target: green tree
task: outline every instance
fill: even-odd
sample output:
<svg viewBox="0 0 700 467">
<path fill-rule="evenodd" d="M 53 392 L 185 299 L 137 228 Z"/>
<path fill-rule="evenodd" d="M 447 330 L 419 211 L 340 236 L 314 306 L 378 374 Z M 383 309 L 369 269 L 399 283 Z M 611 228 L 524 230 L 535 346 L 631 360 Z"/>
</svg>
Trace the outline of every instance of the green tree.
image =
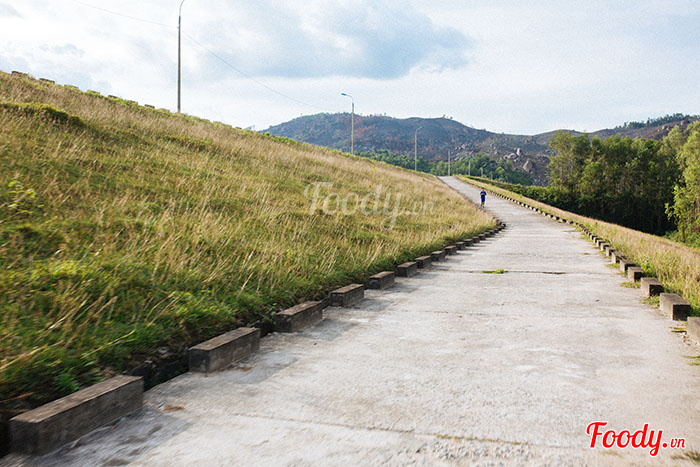
<svg viewBox="0 0 700 467">
<path fill-rule="evenodd" d="M 682 171 L 682 175 L 674 190 L 673 205 L 669 207 L 669 213 L 676 222 L 682 241 L 687 241 L 700 236 L 700 123 L 694 123 L 683 132 L 676 128 L 667 137 L 667 144 L 671 147 L 678 148 L 677 155 L 678 164 Z"/>
<path fill-rule="evenodd" d="M 550 141 L 550 148 L 556 152 L 556 156 L 552 157 L 548 165 L 550 184 L 569 193 L 578 193 L 578 186 L 586 161 L 589 157 L 591 149 L 591 143 L 587 135 L 583 135 L 576 137 L 569 132 L 559 131 Z"/>
</svg>

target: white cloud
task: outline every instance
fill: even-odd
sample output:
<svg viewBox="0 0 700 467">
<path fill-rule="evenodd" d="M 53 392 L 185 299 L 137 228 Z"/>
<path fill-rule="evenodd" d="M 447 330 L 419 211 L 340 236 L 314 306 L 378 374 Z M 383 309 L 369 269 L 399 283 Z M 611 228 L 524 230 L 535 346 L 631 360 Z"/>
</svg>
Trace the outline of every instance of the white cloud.
<svg viewBox="0 0 700 467">
<path fill-rule="evenodd" d="M 326 0 L 233 2 L 221 0 L 186 0 L 183 9 L 183 29 L 230 64 L 280 93 L 276 93 L 235 72 L 185 36 L 183 40 L 183 111 L 241 126 L 262 128 L 309 112 L 349 110 L 349 101 L 338 94 L 343 90 L 354 95 L 358 112 L 386 114 L 402 117 L 450 115 L 459 121 L 495 131 L 533 133 L 564 127 L 590 130 L 674 112 L 700 113 L 700 90 L 694 82 L 700 73 L 700 3 L 690 0 L 535 2 L 491 1 L 487 2 L 439 1 L 430 3 L 413 1 Z M 17 70 L 171 109 L 175 107 L 177 58 L 177 0 L 79 0 L 26 0 L 0 4 L 0 70 Z M 84 3 L 168 26 L 164 27 L 85 7 Z"/>
<path fill-rule="evenodd" d="M 263 0 L 252 3 L 242 3 L 233 8 L 229 2 L 220 1 L 211 6 L 219 12 L 219 16 L 215 18 L 194 10 L 194 5 L 187 5 L 189 14 L 193 16 L 187 25 L 187 33 L 208 44 L 219 44 L 219 54 L 252 75 L 297 78 L 329 76 L 348 76 L 383 79 L 389 79 L 404 76 L 414 67 L 424 67 L 436 70 L 458 68 L 466 64 L 465 53 L 470 44 L 466 34 L 454 28 L 438 27 L 426 16 L 405 2 L 391 2 L 379 3 L 368 0 L 325 2 L 306 2 L 302 8 L 286 6 L 275 0 Z"/>
<path fill-rule="evenodd" d="M 5 3 L 0 3 L 0 17 L 21 17 L 21 16 L 17 11 L 17 10 L 10 5 Z"/>
</svg>

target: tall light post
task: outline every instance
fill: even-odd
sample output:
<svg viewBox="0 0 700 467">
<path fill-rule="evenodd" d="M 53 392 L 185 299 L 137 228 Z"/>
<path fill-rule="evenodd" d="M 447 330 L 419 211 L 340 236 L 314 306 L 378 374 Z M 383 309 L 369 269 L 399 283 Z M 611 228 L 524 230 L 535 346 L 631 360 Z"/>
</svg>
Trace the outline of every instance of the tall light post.
<svg viewBox="0 0 700 467">
<path fill-rule="evenodd" d="M 185 1 L 186 0 L 182 0 L 179 7 L 178 26 L 178 72 L 177 95 L 177 112 L 181 114 L 181 19 L 182 7 Z"/>
<path fill-rule="evenodd" d="M 352 105 L 351 110 L 351 154 L 354 155 L 354 100 L 352 96 L 344 92 L 340 94 L 347 97 L 349 97 L 351 100 Z"/>
<path fill-rule="evenodd" d="M 450 148 L 446 145 L 445 145 L 440 148 L 444 149 L 448 149 L 448 176 L 451 176 L 451 152 Z"/>
<path fill-rule="evenodd" d="M 423 126 L 419 126 L 415 131 L 414 138 L 414 170 L 417 171 L 417 134 L 419 130 L 423 128 Z"/>
</svg>

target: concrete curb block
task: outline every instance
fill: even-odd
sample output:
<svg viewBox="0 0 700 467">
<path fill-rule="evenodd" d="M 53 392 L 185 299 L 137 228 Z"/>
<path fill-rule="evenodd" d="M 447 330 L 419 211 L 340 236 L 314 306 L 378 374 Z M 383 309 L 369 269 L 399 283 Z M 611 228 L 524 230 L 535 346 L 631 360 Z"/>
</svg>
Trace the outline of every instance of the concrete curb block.
<svg viewBox="0 0 700 467">
<path fill-rule="evenodd" d="M 315 324 L 322 320 L 323 316 L 323 303 L 320 301 L 307 301 L 282 311 L 275 314 L 275 330 L 279 332 L 296 332 L 304 328 Z"/>
<path fill-rule="evenodd" d="M 330 295 L 330 306 L 335 306 L 346 307 L 358 302 L 364 298 L 364 286 L 360 284 L 352 284 L 332 291 Z"/>
<path fill-rule="evenodd" d="M 248 356 L 259 349 L 260 333 L 260 329 L 256 328 L 241 327 L 218 336 L 190 348 L 188 352 L 189 366 L 189 372 L 210 373 L 222 369 L 234 362 Z"/>
<path fill-rule="evenodd" d="M 464 250 L 466 247 L 465 242 L 461 241 L 460 242 L 456 242 L 455 245 L 458 251 L 459 250 Z"/>
<path fill-rule="evenodd" d="M 465 246 L 465 248 L 473 245 L 473 239 L 467 239 L 463 241 L 463 243 Z"/>
<path fill-rule="evenodd" d="M 620 263 L 620 271 L 626 273 L 629 267 L 634 267 L 635 265 L 634 263 L 630 261 L 623 258 L 620 258 L 619 265 Z"/>
<path fill-rule="evenodd" d="M 644 275 L 644 270 L 640 267 L 634 266 L 630 266 L 627 270 L 627 279 L 633 282 L 638 282 Z"/>
<path fill-rule="evenodd" d="M 451 245 L 444 248 L 445 251 L 447 255 L 455 255 L 457 252 L 457 248 L 455 245 Z"/>
<path fill-rule="evenodd" d="M 444 250 L 438 250 L 436 251 L 435 251 L 430 254 L 432 262 L 433 261 L 441 261 L 445 259 L 446 254 Z"/>
<path fill-rule="evenodd" d="M 392 271 L 384 271 L 369 277 L 368 289 L 377 289 L 379 290 L 384 289 L 394 284 L 395 280 L 395 273 Z"/>
<path fill-rule="evenodd" d="M 143 380 L 139 377 L 119 375 L 19 415 L 10 420 L 11 452 L 38 455 L 48 453 L 66 443 L 77 439 L 91 431 L 112 422 L 125 415 L 143 406 Z"/>
<path fill-rule="evenodd" d="M 417 264 L 419 269 L 422 269 L 430 267 L 432 262 L 431 258 L 432 257 L 428 255 L 426 256 L 422 256 L 415 259 L 415 261 Z"/>
<path fill-rule="evenodd" d="M 623 259 L 619 252 L 615 251 L 611 252 L 611 263 L 618 263 Z"/>
<path fill-rule="evenodd" d="M 410 277 L 418 273 L 418 265 L 415 261 L 413 262 L 407 262 L 397 266 L 396 269 L 397 275 L 400 277 Z"/>
<path fill-rule="evenodd" d="M 645 296 L 648 297 L 657 296 L 664 292 L 664 288 L 662 284 L 658 279 L 650 277 L 642 277 L 641 280 L 640 287 Z"/>
<path fill-rule="evenodd" d="M 692 311 L 689 303 L 678 295 L 669 293 L 661 293 L 659 307 L 665 315 L 674 320 L 686 320 Z"/>
<path fill-rule="evenodd" d="M 700 344 L 700 317 L 687 317 L 687 335 L 697 343 Z"/>
</svg>

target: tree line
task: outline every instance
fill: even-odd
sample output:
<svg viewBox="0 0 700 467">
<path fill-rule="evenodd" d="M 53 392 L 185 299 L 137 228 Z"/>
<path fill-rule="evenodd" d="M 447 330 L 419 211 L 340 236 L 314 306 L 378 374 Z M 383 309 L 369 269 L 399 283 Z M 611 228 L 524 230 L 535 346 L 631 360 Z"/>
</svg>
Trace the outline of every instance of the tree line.
<svg viewBox="0 0 700 467">
<path fill-rule="evenodd" d="M 615 136 L 604 139 L 590 138 L 586 135 L 575 136 L 566 132 L 559 132 L 550 141 L 550 147 L 556 154 L 549 162 L 549 183 L 548 187 L 514 186 L 509 188 L 531 198 L 574 212 L 655 234 L 662 234 L 676 230 L 680 241 L 700 245 L 700 121 L 683 128 L 675 126 L 662 141 Z"/>
<path fill-rule="evenodd" d="M 491 180 L 515 184 L 528 185 L 532 183 L 531 177 L 526 173 L 520 172 L 513 169 L 512 162 L 505 160 L 494 160 L 484 155 L 479 154 L 469 157 L 451 161 L 449 169 L 449 173 L 453 175 L 480 175 Z M 357 153 L 358 156 L 380 161 L 407 169 L 414 169 L 416 162 L 412 156 L 394 154 L 387 150 L 377 150 L 373 152 Z M 417 164 L 417 170 L 439 176 L 448 176 L 448 161 L 429 161 L 418 157 Z"/>
<path fill-rule="evenodd" d="M 692 120 L 696 120 L 700 119 L 700 115 L 690 115 L 679 113 L 671 114 L 661 117 L 647 119 L 646 122 L 642 121 L 636 121 L 626 122 L 622 125 L 615 127 L 616 130 L 638 129 L 674 123 L 687 119 Z"/>
</svg>

